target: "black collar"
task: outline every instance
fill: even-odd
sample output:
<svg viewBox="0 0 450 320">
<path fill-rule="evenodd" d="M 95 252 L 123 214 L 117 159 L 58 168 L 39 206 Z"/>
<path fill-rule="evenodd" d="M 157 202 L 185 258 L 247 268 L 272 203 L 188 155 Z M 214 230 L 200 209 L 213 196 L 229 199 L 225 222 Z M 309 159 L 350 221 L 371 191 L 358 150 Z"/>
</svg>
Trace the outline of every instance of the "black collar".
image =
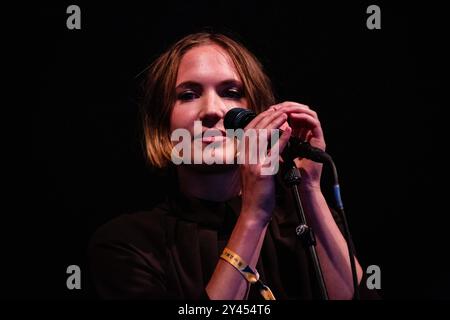
<svg viewBox="0 0 450 320">
<path fill-rule="evenodd" d="M 241 210 L 241 196 L 237 196 L 225 201 L 220 202 L 201 199 L 184 194 L 177 190 L 169 195 L 169 203 L 172 208 L 171 213 L 184 220 L 194 222 L 205 227 L 218 230 L 220 229 L 227 228 L 231 223 L 233 226 Z"/>
</svg>

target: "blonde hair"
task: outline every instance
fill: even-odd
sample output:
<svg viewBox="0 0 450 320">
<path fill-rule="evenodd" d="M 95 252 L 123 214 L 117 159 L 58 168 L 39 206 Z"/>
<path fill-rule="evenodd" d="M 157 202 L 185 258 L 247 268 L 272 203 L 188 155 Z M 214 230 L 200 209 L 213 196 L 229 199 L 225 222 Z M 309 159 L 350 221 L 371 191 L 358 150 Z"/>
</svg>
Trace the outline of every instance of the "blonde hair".
<svg viewBox="0 0 450 320">
<path fill-rule="evenodd" d="M 275 100 L 270 80 L 263 70 L 262 66 L 258 59 L 240 43 L 223 34 L 204 32 L 187 35 L 174 44 L 150 65 L 146 78 L 143 84 L 144 95 L 141 105 L 145 152 L 150 165 L 157 168 L 165 168 L 170 164 L 172 145 L 170 138 L 170 117 L 173 106 L 176 101 L 175 88 L 179 65 L 184 54 L 192 48 L 204 45 L 213 44 L 218 45 L 226 51 L 230 57 L 243 84 L 244 95 L 248 103 L 248 107 L 258 113 L 264 110 L 275 103 Z"/>
</svg>

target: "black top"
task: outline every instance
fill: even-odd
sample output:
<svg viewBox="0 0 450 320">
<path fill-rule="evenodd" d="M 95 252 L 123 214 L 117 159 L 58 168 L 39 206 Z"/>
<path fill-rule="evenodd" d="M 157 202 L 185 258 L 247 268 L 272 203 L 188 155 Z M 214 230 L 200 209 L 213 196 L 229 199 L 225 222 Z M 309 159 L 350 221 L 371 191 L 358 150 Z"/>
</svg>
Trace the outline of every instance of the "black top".
<svg viewBox="0 0 450 320">
<path fill-rule="evenodd" d="M 113 299 L 207 299 L 205 288 L 218 262 L 219 257 L 227 243 L 240 210 L 241 198 L 237 197 L 225 202 L 212 202 L 185 196 L 177 193 L 150 211 L 122 215 L 101 226 L 94 235 L 89 246 L 90 268 L 97 291 L 102 298 Z M 285 197 L 277 196 L 277 206 L 267 231 L 256 268 L 263 282 L 269 286 L 277 299 L 312 299 L 319 298 L 312 266 L 309 262 L 306 251 L 296 236 L 295 229 L 298 223 L 290 193 Z M 249 299 L 263 299 L 253 285 L 249 294 Z M 369 292 L 361 284 L 361 298 L 367 298 L 373 295 Z"/>
</svg>

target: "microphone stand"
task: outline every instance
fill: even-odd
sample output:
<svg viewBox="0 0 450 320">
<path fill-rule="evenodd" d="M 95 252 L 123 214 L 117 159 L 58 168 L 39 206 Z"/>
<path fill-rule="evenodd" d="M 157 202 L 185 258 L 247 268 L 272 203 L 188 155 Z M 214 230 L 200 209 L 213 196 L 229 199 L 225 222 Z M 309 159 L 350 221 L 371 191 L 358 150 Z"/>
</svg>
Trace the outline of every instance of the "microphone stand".
<svg viewBox="0 0 450 320">
<path fill-rule="evenodd" d="M 288 167 L 289 168 L 284 177 L 285 184 L 291 189 L 294 200 L 295 198 L 296 212 L 300 223 L 296 228 L 296 234 L 297 236 L 307 248 L 311 260 L 313 264 L 316 278 L 319 288 L 322 300 L 329 300 L 328 295 L 319 261 L 316 250 L 316 241 L 314 233 L 311 227 L 308 226 L 298 190 L 298 186 L 301 181 L 301 177 L 300 172 L 293 161 L 297 156 L 292 153 L 294 153 L 293 148 L 290 148 L 290 144 L 289 142 L 283 154 L 283 159 Z"/>
</svg>

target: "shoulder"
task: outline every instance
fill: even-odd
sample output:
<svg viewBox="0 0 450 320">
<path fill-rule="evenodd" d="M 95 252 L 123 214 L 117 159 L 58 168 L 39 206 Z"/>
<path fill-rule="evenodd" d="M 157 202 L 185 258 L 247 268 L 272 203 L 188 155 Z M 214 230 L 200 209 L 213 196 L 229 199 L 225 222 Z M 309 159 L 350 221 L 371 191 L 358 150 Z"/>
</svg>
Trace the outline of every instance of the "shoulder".
<svg viewBox="0 0 450 320">
<path fill-rule="evenodd" d="M 166 232 L 165 221 L 169 211 L 166 207 L 160 205 L 149 211 L 144 211 L 128 214 L 124 214 L 111 220 L 98 228 L 91 238 L 88 249 L 89 268 L 98 294 L 105 298 L 145 298 L 160 297 L 166 295 L 166 259 L 167 255 L 166 248 Z"/>
<path fill-rule="evenodd" d="M 167 206 L 163 203 L 148 211 L 141 211 L 127 214 L 123 214 L 109 221 L 102 225 L 95 231 L 90 240 L 89 247 L 89 251 L 94 251 L 98 248 L 116 248 L 120 247 L 125 248 L 129 248 L 133 247 L 137 249 L 146 250 L 144 249 L 163 247 L 165 239 L 165 219 L 169 212 Z"/>
</svg>

